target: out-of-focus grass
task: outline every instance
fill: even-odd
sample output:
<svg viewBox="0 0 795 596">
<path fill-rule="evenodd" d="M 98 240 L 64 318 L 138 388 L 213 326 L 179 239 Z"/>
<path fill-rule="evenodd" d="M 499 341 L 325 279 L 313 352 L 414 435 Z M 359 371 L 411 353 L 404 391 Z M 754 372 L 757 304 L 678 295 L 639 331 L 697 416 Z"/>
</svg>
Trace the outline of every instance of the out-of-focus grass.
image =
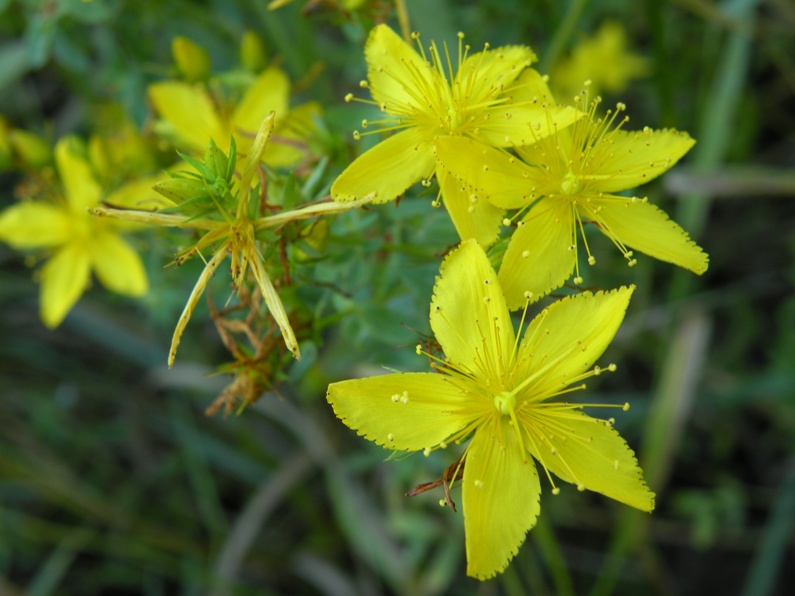
<svg viewBox="0 0 795 596">
<path fill-rule="evenodd" d="M 462 517 L 437 506 L 437 493 L 406 500 L 405 491 L 440 474 L 448 463 L 440 456 L 384 462 L 387 453 L 359 438 L 333 417 L 323 398 L 326 383 L 386 365 L 407 369 L 421 365 L 413 355 L 414 331 L 427 332 L 427 305 L 436 268 L 433 257 L 454 241 L 441 212 L 414 198 L 337 222 L 331 264 L 303 272 L 346 290 L 327 298 L 344 315 L 328 332 L 313 369 L 296 368 L 292 380 L 237 417 L 207 419 L 203 413 L 223 379 L 203 376 L 224 356 L 211 325 L 192 320 L 181 357 L 172 371 L 165 368 L 165 349 L 194 272 L 159 269 L 170 257 L 150 255 L 150 270 L 162 292 L 138 306 L 92 292 L 58 331 L 48 333 L 37 320 L 37 290 L 21 257 L 0 246 L 0 592 L 40 594 L 144 593 L 495 594 L 549 593 L 732 592 L 743 586 L 748 595 L 792 592 L 792 446 L 795 442 L 795 254 L 793 193 L 785 181 L 795 162 L 795 47 L 793 10 L 784 2 L 751 2 L 539 3 L 499 0 L 457 3 L 429 0 L 407 3 L 412 24 L 426 40 L 462 29 L 473 46 L 529 42 L 542 57 L 564 51 L 607 16 L 618 16 L 655 66 L 655 74 L 627 90 L 631 128 L 673 126 L 691 132 L 699 142 L 684 166 L 696 180 L 718 182 L 677 191 L 667 207 L 711 255 L 710 271 L 701 279 L 642 258 L 637 270 L 603 268 L 605 287 L 633 281 L 639 286 L 625 324 L 606 358 L 618 361 L 619 371 L 590 390 L 590 400 L 633 405 L 616 423 L 639 454 L 658 498 L 654 515 L 640 515 L 595 495 L 570 490 L 542 495 L 542 519 L 506 573 L 484 584 L 464 578 Z M 42 133 L 87 128 L 92 101 L 118 99 L 140 123 L 146 118 L 145 83 L 168 75 L 170 37 L 186 34 L 207 46 L 217 70 L 234 64 L 238 37 L 246 27 L 260 32 L 272 56 L 298 81 L 318 64 L 324 68 L 303 95 L 329 103 L 339 168 L 360 112 L 340 100 L 366 72 L 360 46 L 372 21 L 361 14 L 345 21 L 327 10 L 301 17 L 297 6 L 270 14 L 261 2 L 85 3 L 62 0 L 46 5 L 0 1 L 0 113 Z M 743 185 L 732 186 L 732 197 L 714 201 L 709 189 L 729 186 L 737 166 L 744 167 Z M 0 177 L 0 204 L 6 205 L 17 177 Z M 648 189 L 656 203 L 667 201 L 663 183 Z M 771 197 L 768 167 L 782 176 Z"/>
</svg>

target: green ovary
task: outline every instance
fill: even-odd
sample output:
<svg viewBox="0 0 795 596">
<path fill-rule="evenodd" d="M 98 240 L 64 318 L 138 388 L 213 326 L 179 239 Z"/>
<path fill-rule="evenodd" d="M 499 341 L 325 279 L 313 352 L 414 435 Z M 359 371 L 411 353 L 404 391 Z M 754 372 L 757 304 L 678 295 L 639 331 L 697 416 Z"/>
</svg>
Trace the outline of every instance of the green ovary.
<svg viewBox="0 0 795 596">
<path fill-rule="evenodd" d="M 515 409 L 516 403 L 516 398 L 514 394 L 504 391 L 499 394 L 494 396 L 494 404 L 497 410 L 503 415 L 509 415 L 511 411 Z"/>
</svg>

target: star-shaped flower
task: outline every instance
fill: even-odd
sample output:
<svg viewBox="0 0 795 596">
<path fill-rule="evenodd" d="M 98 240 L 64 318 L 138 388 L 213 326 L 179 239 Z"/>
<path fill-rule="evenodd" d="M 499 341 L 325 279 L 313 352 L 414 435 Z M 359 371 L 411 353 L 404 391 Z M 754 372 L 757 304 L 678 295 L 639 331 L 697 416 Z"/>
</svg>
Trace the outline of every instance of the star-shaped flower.
<svg viewBox="0 0 795 596">
<path fill-rule="evenodd" d="M 571 108 L 543 107 L 531 100 L 516 101 L 514 94 L 521 86 L 518 77 L 537 59 L 531 49 L 523 46 L 508 46 L 469 55 L 469 46 L 463 46 L 463 34 L 459 34 L 459 54 L 455 72 L 445 46 L 443 54 L 433 42 L 427 55 L 414 34 L 420 54 L 384 24 L 372 29 L 365 47 L 365 56 L 368 66 L 368 81 L 362 81 L 361 86 L 370 89 L 373 101 L 360 100 L 374 105 L 386 115 L 382 120 L 361 123 L 368 132 L 353 135 L 398 131 L 361 155 L 337 178 L 330 191 L 336 201 L 349 201 L 370 196 L 376 204 L 392 200 L 421 179 L 426 185 L 437 169 L 433 143 L 434 138 L 450 136 L 471 139 L 473 147 L 486 146 L 504 147 L 531 142 L 571 123 L 579 114 Z M 486 247 L 497 239 L 503 209 L 486 202 L 472 202 L 456 181 L 446 176 L 440 176 L 439 184 L 446 207 L 461 238 L 475 238 Z M 350 93 L 345 100 L 354 99 Z"/>
<path fill-rule="evenodd" d="M 584 387 L 583 381 L 604 371 L 593 364 L 613 338 L 623 318 L 633 288 L 598 294 L 585 293 L 553 303 L 527 325 L 522 340 L 517 336 L 499 282 L 482 248 L 470 239 L 446 258 L 437 281 L 430 311 L 430 324 L 447 357 L 435 366 L 437 373 L 398 373 L 330 384 L 327 397 L 339 419 L 362 435 L 392 450 L 432 452 L 471 438 L 463 457 L 464 466 L 450 477 L 463 477 L 463 510 L 469 575 L 485 580 L 504 570 L 539 515 L 540 480 L 533 458 L 539 463 L 557 494 L 550 472 L 582 489 L 590 489 L 647 512 L 654 508 L 654 497 L 645 484 L 633 453 L 609 422 L 582 414 L 583 405 L 561 401 L 561 397 Z"/>
<path fill-rule="evenodd" d="M 474 197 L 505 209 L 516 209 L 517 228 L 510 239 L 499 273 L 509 308 L 513 311 L 561 286 L 575 270 L 575 283 L 581 283 L 578 258 L 578 237 L 582 238 L 588 264 L 595 264 L 583 231 L 584 224 L 592 223 L 618 247 L 631 265 L 635 265 L 632 249 L 701 274 L 707 270 L 708 256 L 689 237 L 685 231 L 645 198 L 619 196 L 617 192 L 634 188 L 656 178 L 675 164 L 696 142 L 686 134 L 672 129 L 654 131 L 648 128 L 635 132 L 620 130 L 627 119 L 617 119 L 625 108 L 622 104 L 602 118 L 594 114 L 599 101 L 593 101 L 589 116 L 554 134 L 540 139 L 534 144 L 515 148 L 518 159 L 504 151 L 476 144 L 469 139 L 449 137 L 436 139 L 437 157 L 444 168 L 469 188 Z M 537 96 L 552 104 L 552 97 L 543 78 L 537 77 L 534 85 L 527 84 L 523 92 L 536 88 Z"/>
<path fill-rule="evenodd" d="M 5 210 L 0 216 L 0 239 L 19 250 L 50 249 L 50 258 L 41 270 L 41 293 L 40 310 L 42 321 L 50 328 L 57 327 L 88 287 L 92 269 L 104 286 L 113 291 L 130 296 L 141 296 L 149 290 L 146 272 L 140 257 L 130 245 L 121 237 L 120 232 L 129 226 L 123 222 L 105 221 L 91 217 L 87 209 L 96 206 L 105 197 L 82 150 L 80 140 L 71 136 L 60 139 L 55 148 L 55 160 L 63 192 L 52 201 L 38 200 L 25 201 Z M 106 199 L 113 202 L 114 194 Z"/>
</svg>

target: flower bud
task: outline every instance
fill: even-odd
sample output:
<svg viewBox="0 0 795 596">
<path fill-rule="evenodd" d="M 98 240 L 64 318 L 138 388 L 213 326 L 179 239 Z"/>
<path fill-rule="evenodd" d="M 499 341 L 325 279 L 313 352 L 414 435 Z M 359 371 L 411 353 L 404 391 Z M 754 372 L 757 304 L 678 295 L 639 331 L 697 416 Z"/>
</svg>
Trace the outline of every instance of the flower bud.
<svg viewBox="0 0 795 596">
<path fill-rule="evenodd" d="M 210 60 L 208 52 L 202 47 L 186 37 L 179 36 L 172 39 L 172 54 L 178 69 L 184 78 L 189 82 L 195 82 L 208 79 L 211 69 Z"/>
<path fill-rule="evenodd" d="M 243 33 L 240 46 L 240 57 L 242 65 L 248 70 L 255 73 L 262 71 L 265 67 L 267 58 L 264 46 L 259 36 L 252 31 L 248 30 Z"/>
<path fill-rule="evenodd" d="M 203 181 L 191 178 L 170 178 L 156 183 L 151 187 L 161 195 L 177 203 L 195 199 L 207 194 Z"/>
</svg>

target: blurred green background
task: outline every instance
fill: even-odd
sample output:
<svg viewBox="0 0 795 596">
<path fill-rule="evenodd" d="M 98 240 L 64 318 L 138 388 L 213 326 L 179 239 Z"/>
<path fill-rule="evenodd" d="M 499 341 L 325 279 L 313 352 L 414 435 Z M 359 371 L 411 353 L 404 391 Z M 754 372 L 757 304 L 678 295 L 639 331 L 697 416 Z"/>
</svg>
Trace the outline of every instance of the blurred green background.
<svg viewBox="0 0 795 596">
<path fill-rule="evenodd" d="M 449 463 L 439 455 L 384 462 L 388 453 L 358 437 L 334 417 L 324 398 L 327 383 L 389 366 L 411 371 L 425 366 L 414 354 L 417 332 L 428 333 L 427 310 L 439 255 L 456 240 L 445 214 L 420 198 L 336 218 L 326 259 L 298 273 L 320 277 L 341 288 L 333 310 L 340 319 L 286 371 L 277 389 L 238 415 L 206 417 L 204 411 L 229 379 L 208 375 L 227 356 L 202 303 L 189 326 L 174 369 L 165 366 L 171 332 L 201 264 L 163 270 L 174 250 L 156 234 L 140 241 L 154 291 L 136 303 L 93 288 L 57 330 L 48 332 L 38 320 L 38 290 L 25 257 L 0 244 L 0 594 L 10 594 L 509 594 L 789 594 L 795 592 L 795 5 L 788 0 L 678 1 L 415 0 L 407 2 L 411 25 L 426 39 L 452 39 L 460 29 L 473 47 L 530 44 L 540 56 L 539 71 L 549 72 L 608 18 L 623 23 L 630 49 L 647 60 L 647 72 L 606 102 L 625 101 L 633 128 L 672 127 L 690 132 L 699 142 L 682 163 L 646 191 L 710 253 L 710 268 L 702 279 L 645 257 L 630 271 L 617 253 L 604 287 L 633 282 L 639 285 L 625 323 L 603 361 L 617 361 L 620 371 L 589 388 L 589 400 L 633 404 L 615 425 L 636 450 L 658 503 L 651 517 L 570 486 L 554 499 L 545 487 L 540 521 L 505 574 L 483 583 L 465 577 L 462 517 L 438 506 L 439 493 L 403 497 L 415 484 L 436 478 Z M 354 153 L 350 132 L 362 118 L 360 108 L 341 102 L 367 72 L 361 50 L 369 28 L 380 19 L 397 26 L 391 2 L 372 0 L 349 12 L 337 2 L 298 2 L 272 13 L 264 0 L 204 1 L 0 0 L 0 112 L 10 124 L 54 140 L 66 133 L 95 131 L 101 105 L 117 101 L 139 127 L 151 120 L 145 85 L 172 76 L 171 38 L 184 35 L 208 49 L 215 73 L 236 67 L 241 34 L 249 28 L 262 37 L 270 60 L 281 65 L 298 84 L 297 98 L 324 104 L 332 157 L 326 187 Z M 10 205 L 25 176 L 13 170 L 0 174 L 0 209 Z M 217 304 L 227 298 L 220 284 L 213 293 Z"/>
</svg>

